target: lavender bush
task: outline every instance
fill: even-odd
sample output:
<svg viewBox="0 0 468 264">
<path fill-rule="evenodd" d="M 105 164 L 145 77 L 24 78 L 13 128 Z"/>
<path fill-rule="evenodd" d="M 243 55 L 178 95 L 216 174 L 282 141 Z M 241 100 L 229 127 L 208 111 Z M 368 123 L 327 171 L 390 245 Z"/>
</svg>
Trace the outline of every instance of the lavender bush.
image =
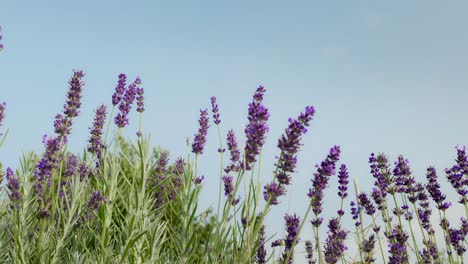
<svg viewBox="0 0 468 264">
<path fill-rule="evenodd" d="M 244 130 L 245 146 L 240 144 L 233 130 L 229 130 L 225 139 L 221 132 L 222 112 L 215 96 L 211 98 L 211 115 L 208 109 L 200 109 L 199 128 L 187 143 L 189 151 L 185 157 L 171 157 L 167 151 L 150 147 L 148 136 L 143 134 L 141 122 L 144 111 L 144 90 L 139 77 L 127 85 L 127 75 L 119 74 L 114 94 L 108 98 L 112 106 L 101 105 L 96 108 L 85 149 L 82 155 L 69 152 L 67 137 L 72 133 L 74 118 L 80 114 L 82 93 L 85 88 L 85 73 L 75 69 L 70 80 L 63 111 L 57 114 L 53 123 L 55 133 L 43 137 L 44 152 L 24 154 L 19 168 L 0 169 L 1 178 L 4 182 L 0 207 L 0 259 L 5 263 L 311 263 L 464 263 L 468 234 L 468 159 L 465 147 L 456 147 L 455 165 L 440 172 L 430 165 L 423 182 L 414 177 L 409 161 L 401 155 L 393 164 L 385 154 L 369 154 L 370 178 L 375 182 L 372 190 L 361 191 L 356 181 L 352 194 L 347 166 L 339 162 L 343 152 L 340 146 L 332 146 L 314 171 L 307 172 L 311 182 L 308 193 L 303 194 L 307 207 L 306 211 L 284 214 L 284 231 L 267 233 L 268 215 L 273 206 L 285 201 L 284 197 L 293 181 L 302 141 L 316 112 L 312 106 L 308 106 L 295 118 L 290 118 L 284 132 L 278 140 L 278 157 L 269 181 L 262 183 L 261 154 L 269 129 L 269 112 L 263 101 L 267 91 L 262 85 L 257 88 L 248 107 L 247 123 Z M 199 210 L 198 198 L 203 189 L 205 176 L 199 169 L 199 156 L 208 151 L 218 151 L 220 157 L 219 192 L 216 209 Z M 334 215 L 327 220 L 322 213 L 327 204 L 325 189 L 334 187 L 341 202 Z M 447 212 L 453 206 L 444 192 L 456 192 L 466 215 L 460 219 L 447 219 Z M 139 128 L 134 139 L 123 139 L 122 132 L 131 121 L 128 114 L 133 110 L 140 114 Z M 9 113 L 6 103 L 0 103 L 0 149 L 6 139 Z M 218 150 L 207 149 L 205 145 L 210 129 L 217 128 L 219 144 Z M 444 190 L 439 186 L 444 174 L 453 190 Z M 312 234 L 301 233 L 307 225 L 313 230 Z M 114 125 L 117 131 L 109 137 L 109 130 Z M 347 230 L 345 223 L 352 223 L 355 229 Z M 348 203 L 352 207 L 348 214 L 345 209 Z M 327 237 L 320 237 L 322 228 Z M 357 245 L 354 252 L 350 245 Z"/>
</svg>

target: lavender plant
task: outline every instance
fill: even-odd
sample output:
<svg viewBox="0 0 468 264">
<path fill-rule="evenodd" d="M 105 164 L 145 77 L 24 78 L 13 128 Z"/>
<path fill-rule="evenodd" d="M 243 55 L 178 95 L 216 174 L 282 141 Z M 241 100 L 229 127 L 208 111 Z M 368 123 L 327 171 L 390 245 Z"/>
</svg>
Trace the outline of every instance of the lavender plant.
<svg viewBox="0 0 468 264">
<path fill-rule="evenodd" d="M 203 107 L 200 111 L 199 126 L 192 139 L 187 141 L 188 154 L 174 157 L 163 149 L 151 146 L 149 136 L 142 131 L 142 117 L 145 111 L 144 93 L 139 76 L 127 86 L 127 74 L 120 74 L 111 100 L 112 108 L 102 104 L 97 107 L 89 129 L 89 135 L 84 154 L 70 153 L 67 138 L 72 132 L 73 121 L 81 112 L 85 73 L 76 69 L 70 79 L 63 111 L 55 116 L 54 134 L 43 137 L 43 153 L 29 153 L 21 157 L 19 168 L 0 170 L 0 178 L 5 181 L 0 207 L 0 260 L 5 263 L 304 263 L 464 263 L 468 238 L 468 160 L 465 148 L 457 147 L 455 165 L 445 170 L 446 178 L 453 190 L 459 197 L 458 203 L 466 209 L 466 215 L 459 220 L 448 219 L 447 210 L 453 209 L 442 189 L 434 167 L 427 168 L 425 185 L 410 168 L 408 160 L 400 155 L 393 167 L 385 154 L 371 154 L 369 160 L 371 176 L 374 181 L 373 189 L 361 191 L 356 185 L 354 196 L 348 186 L 350 174 L 346 165 L 337 165 L 342 155 L 340 146 L 332 146 L 324 160 L 318 163 L 314 171 L 307 171 L 312 183 L 307 196 L 307 209 L 304 213 L 284 214 L 285 230 L 269 230 L 270 213 L 281 200 L 293 183 L 303 139 L 316 112 L 310 105 L 295 118 L 289 118 L 287 127 L 276 143 L 279 150 L 274 172 L 264 175 L 262 170 L 263 148 L 266 143 L 270 113 L 264 102 L 266 90 L 262 85 L 257 88 L 248 107 L 247 124 L 244 129 L 245 145 L 240 144 L 233 129 L 223 132 L 220 109 L 216 96 L 211 98 L 211 116 L 218 133 L 219 144 L 220 168 L 219 177 L 202 173 L 199 159 L 206 151 L 210 124 L 209 111 Z M 219 180 L 218 203 L 203 210 L 199 200 L 205 181 Z M 336 182 L 340 205 L 336 207 L 336 215 L 328 219 L 322 212 L 327 205 L 326 189 Z M 131 110 L 139 114 L 139 127 L 135 138 L 125 139 L 122 130 L 129 129 Z M 5 103 L 0 103 L 0 148 L 8 135 Z M 305 226 L 312 228 L 314 234 L 302 233 Z M 357 252 L 351 252 L 354 237 L 357 242 Z M 437 211 L 440 225 L 432 224 Z M 354 224 L 356 231 L 348 230 L 347 223 Z M 325 240 L 320 237 L 322 228 L 326 235 Z"/>
</svg>

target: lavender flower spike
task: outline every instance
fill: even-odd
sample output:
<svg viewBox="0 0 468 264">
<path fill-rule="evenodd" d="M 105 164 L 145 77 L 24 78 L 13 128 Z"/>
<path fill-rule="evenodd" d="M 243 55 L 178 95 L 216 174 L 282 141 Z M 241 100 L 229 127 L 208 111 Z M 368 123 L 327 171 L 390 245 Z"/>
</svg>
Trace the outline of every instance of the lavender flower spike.
<svg viewBox="0 0 468 264">
<path fill-rule="evenodd" d="M 122 128 L 129 124 L 128 115 L 129 114 L 137 93 L 137 85 L 139 82 L 139 78 L 137 78 L 128 88 L 125 92 L 121 101 L 118 107 L 120 112 L 117 115 L 114 120 L 116 125 L 120 128 Z"/>
<path fill-rule="evenodd" d="M 0 128 L 2 125 L 2 123 L 5 117 L 6 103 L 4 102 L 2 103 L 0 103 Z M 2 135 L 1 132 L 0 135 Z"/>
<path fill-rule="evenodd" d="M 117 85 L 115 89 L 115 92 L 112 97 L 112 102 L 113 106 L 114 106 L 118 105 L 121 101 L 124 93 L 125 92 L 126 80 L 127 76 L 125 74 L 121 73 L 119 76 L 118 84 Z"/>
<path fill-rule="evenodd" d="M 143 88 L 138 86 L 137 89 L 137 99 L 136 97 L 137 103 L 137 107 L 136 111 L 140 113 L 143 113 L 145 109 L 144 106 L 144 90 Z M 137 77 L 136 83 L 137 85 L 141 85 L 141 81 L 139 77 Z"/>
<path fill-rule="evenodd" d="M 91 195 L 90 199 L 87 204 L 88 212 L 86 215 L 86 219 L 89 220 L 93 218 L 94 216 L 93 212 L 97 211 L 102 204 L 106 202 L 106 198 L 98 191 L 94 191 Z"/>
<path fill-rule="evenodd" d="M 315 112 L 314 108 L 311 106 L 307 106 L 304 113 L 301 113 L 297 119 L 290 118 L 288 128 L 286 128 L 285 132 L 278 141 L 278 146 L 281 151 L 281 155 L 280 156 L 277 164 L 279 171 L 276 176 L 276 177 L 281 184 L 288 185 L 290 184 L 290 174 L 294 172 L 296 166 L 297 160 L 297 153 L 302 144 L 301 143 L 301 137 L 307 132 L 307 128 Z"/>
<path fill-rule="evenodd" d="M 50 187 L 51 180 L 50 178 L 53 170 L 57 168 L 60 161 L 59 153 L 61 146 L 60 139 L 56 137 L 50 137 L 44 136 L 43 141 L 45 145 L 45 152 L 42 158 L 36 166 L 34 173 L 35 180 L 34 187 L 35 193 L 39 200 L 42 200 L 43 190 L 45 186 Z"/>
<path fill-rule="evenodd" d="M 79 109 L 81 106 L 81 99 L 82 95 L 81 95 L 84 84 L 82 80 L 82 78 L 84 75 L 83 71 L 79 70 L 75 70 L 73 75 L 69 82 L 70 88 L 70 89 L 67 95 L 67 100 L 65 105 L 64 106 L 64 113 L 68 118 L 72 118 L 78 116 L 80 112 L 79 113 Z"/>
<path fill-rule="evenodd" d="M 0 25 L 0 42 L 3 38 L 3 35 L 1 34 L 2 30 L 2 28 Z M 4 46 L 1 42 L 0 45 L 0 51 L 4 49 Z"/>
<path fill-rule="evenodd" d="M 19 178 L 14 175 L 13 171 L 9 168 L 8 167 L 6 171 L 7 187 L 10 193 L 8 194 L 10 201 L 11 205 L 10 206 L 12 209 L 20 207 L 18 203 L 22 200 L 22 196 L 20 192 L 20 183 Z"/>
<path fill-rule="evenodd" d="M 214 95 L 211 99 L 212 110 L 214 122 L 217 125 L 219 125 L 221 121 L 220 118 L 219 112 L 219 108 L 217 102 L 217 100 L 215 96 Z"/>
<path fill-rule="evenodd" d="M 329 153 L 326 158 L 320 165 L 316 165 L 317 171 L 314 175 L 314 179 L 312 180 L 313 188 L 309 189 L 308 197 L 311 199 L 312 210 L 315 214 L 316 218 L 312 220 L 312 224 L 316 227 L 320 226 L 323 220 L 319 216 L 322 211 L 323 193 L 324 189 L 328 186 L 328 181 L 331 176 L 336 174 L 336 163 L 339 159 L 341 151 L 339 146 L 335 146 L 331 148 Z"/>
<path fill-rule="evenodd" d="M 71 132 L 72 119 L 80 114 L 79 108 L 81 107 L 81 95 L 83 88 L 84 84 L 82 80 L 81 80 L 84 74 L 81 70 L 75 70 L 73 75 L 70 80 L 69 83 L 70 88 L 67 94 L 67 98 L 66 102 L 64 106 L 63 114 L 58 114 L 55 118 L 54 125 L 55 133 L 59 135 L 61 141 L 66 143 L 67 137 Z"/>
<path fill-rule="evenodd" d="M 91 153 L 96 155 L 97 159 L 101 159 L 103 150 L 104 150 L 106 146 L 103 142 L 101 137 L 103 133 L 103 128 L 106 117 L 106 105 L 102 105 L 96 109 L 96 112 L 92 128 L 90 129 L 90 133 L 89 144 L 87 148 L 87 150 Z"/>
<path fill-rule="evenodd" d="M 325 243 L 324 250 L 325 248 L 324 254 L 326 263 L 337 263 L 341 258 L 344 254 L 344 252 L 347 248 L 344 243 L 345 239 L 346 239 L 347 235 L 346 231 L 342 230 L 339 222 L 338 218 L 334 218 L 329 221 L 328 228 L 329 226 L 328 236 Z"/>
<path fill-rule="evenodd" d="M 232 171 L 237 172 L 239 171 L 240 167 L 238 163 L 239 163 L 240 157 L 240 152 L 238 148 L 238 144 L 235 135 L 234 131 L 232 129 L 228 131 L 227 136 L 227 144 L 230 155 L 231 164 L 227 165 L 225 169 L 224 168 L 225 173 L 228 173 Z"/>
<path fill-rule="evenodd" d="M 256 262 L 257 263 L 261 264 L 266 263 L 266 257 L 267 253 L 265 247 L 265 241 L 266 237 L 265 232 L 265 227 L 266 226 L 262 225 L 259 231 L 259 237 L 257 253 L 255 258 Z"/>
<path fill-rule="evenodd" d="M 446 210 L 451 206 L 451 202 L 445 202 L 446 196 L 440 190 L 440 186 L 438 182 L 437 177 L 436 171 L 434 167 L 430 167 L 427 169 L 426 178 L 428 179 L 428 183 L 426 186 L 426 188 L 430 196 L 434 201 L 437 205 L 437 209 L 445 211 Z"/>
<path fill-rule="evenodd" d="M 287 235 L 284 240 L 285 246 L 285 248 L 283 254 L 283 261 L 286 261 L 287 256 L 290 255 L 289 259 L 289 263 L 293 263 L 293 253 L 295 252 L 290 252 L 290 251 L 293 246 L 294 241 L 296 238 L 296 245 L 299 240 L 299 239 L 295 237 L 298 235 L 300 222 L 300 218 L 294 214 L 295 215 L 290 215 L 286 214 L 284 218 L 286 222 L 286 227 Z"/>
<path fill-rule="evenodd" d="M 259 86 L 256 91 L 253 97 L 253 101 L 249 103 L 248 116 L 248 123 L 244 131 L 246 136 L 246 144 L 244 154 L 245 152 L 245 159 L 242 163 L 246 170 L 251 170 L 252 164 L 256 162 L 256 158 L 265 142 L 266 134 L 269 129 L 266 123 L 268 121 L 269 115 L 268 109 L 262 104 L 263 96 L 266 91 L 263 86 Z"/>
<path fill-rule="evenodd" d="M 203 109 L 205 110 L 200 110 L 200 115 L 199 124 L 200 126 L 197 134 L 195 135 L 194 140 L 192 144 L 192 152 L 196 154 L 202 154 L 204 149 L 204 146 L 206 142 L 206 139 L 209 126 L 208 121 L 209 123 L 208 113 L 208 109 Z"/>
</svg>

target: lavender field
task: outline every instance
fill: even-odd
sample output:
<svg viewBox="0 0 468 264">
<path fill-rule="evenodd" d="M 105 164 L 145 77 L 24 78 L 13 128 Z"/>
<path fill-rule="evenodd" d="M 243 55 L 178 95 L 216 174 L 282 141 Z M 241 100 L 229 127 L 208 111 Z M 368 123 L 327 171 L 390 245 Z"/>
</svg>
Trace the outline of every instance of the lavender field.
<svg viewBox="0 0 468 264">
<path fill-rule="evenodd" d="M 48 95 L 34 98 L 35 91 L 1 86 L 14 78 L 2 60 L 12 63 L 21 52 L 29 52 L 22 43 L 16 50 L 13 43 L 25 35 L 14 35 L 7 25 L 0 29 L 0 248 L 0 263 L 339 263 L 343 264 L 360 263 L 468 263 L 468 159 L 465 121 L 457 118 L 466 114 L 465 82 L 458 86 L 448 81 L 444 84 L 463 88 L 450 91 L 451 104 L 428 103 L 423 93 L 395 89 L 386 93 L 367 90 L 344 91 L 329 94 L 319 89 L 303 90 L 288 87 L 278 88 L 279 80 L 263 85 L 254 83 L 229 93 L 199 88 L 207 83 L 196 81 L 198 89 L 176 91 L 173 98 L 169 87 L 154 87 L 152 80 L 167 77 L 145 70 L 135 74 L 133 70 L 117 71 L 110 65 L 103 75 L 93 64 L 63 70 L 60 55 L 54 55 L 50 60 L 58 63 L 53 67 L 46 60 L 39 63 L 58 70 L 45 77 L 17 79 L 19 83 L 52 79 L 67 80 L 59 84 L 60 92 L 37 89 L 36 94 Z M 407 132 L 422 124 L 411 112 L 401 113 L 400 118 L 391 119 L 377 108 L 391 107 L 398 114 L 399 108 L 421 110 L 422 101 L 443 114 L 460 108 L 451 128 L 435 121 L 451 119 L 445 115 L 431 115 L 432 124 L 422 127 L 430 136 Z M 437 153 L 421 148 L 416 138 L 421 138 L 424 146 L 437 146 L 447 143 L 443 138 L 462 142 L 440 147 L 451 151 Z M 45 122 L 32 112 L 43 113 L 35 100 L 46 109 L 58 109 Z M 402 148 L 397 154 L 390 146 L 410 145 L 413 139 L 419 156 Z M 179 70 L 168 82 L 185 83 L 184 70 Z M 326 49 L 326 59 L 342 56 L 336 49 Z M 373 27 L 384 19 L 372 17 L 365 25 Z M 358 116 L 375 115 L 376 124 Z M 384 123 L 395 129 L 388 133 L 379 127 Z M 352 134 L 357 128 L 370 132 L 364 135 Z M 50 49 L 43 52 L 48 56 L 61 50 Z M 364 100 L 355 99 L 365 93 L 372 95 Z M 138 63 L 152 66 L 140 56 Z M 216 84 L 222 84 L 226 76 L 220 76 Z M 334 125 L 325 122 L 326 117 L 332 119 Z M 12 72 L 20 66 L 13 63 Z M 184 131 L 187 123 L 192 130 Z M 302 75 L 296 72 L 288 77 Z"/>
</svg>

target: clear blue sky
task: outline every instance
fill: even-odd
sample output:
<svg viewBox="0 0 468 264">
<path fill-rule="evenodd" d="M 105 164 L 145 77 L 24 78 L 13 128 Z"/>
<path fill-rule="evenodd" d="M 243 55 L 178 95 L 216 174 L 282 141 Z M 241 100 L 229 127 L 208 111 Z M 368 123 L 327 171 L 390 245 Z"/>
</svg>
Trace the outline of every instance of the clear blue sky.
<svg viewBox="0 0 468 264">
<path fill-rule="evenodd" d="M 42 150 L 41 139 L 43 134 L 52 133 L 53 117 L 61 110 L 67 89 L 67 81 L 74 69 L 80 68 L 86 72 L 82 114 L 76 121 L 70 141 L 71 149 L 79 151 L 85 146 L 88 128 L 92 121 L 92 111 L 101 103 L 109 103 L 119 72 L 127 73 L 130 78 L 141 76 L 146 92 L 145 132 L 151 133 L 153 143 L 171 151 L 173 157 L 185 153 L 185 136 L 192 136 L 197 128 L 198 109 L 208 107 L 210 97 L 215 94 L 219 100 L 223 129 L 235 128 L 239 133 L 246 122 L 247 105 L 256 86 L 263 84 L 268 91 L 265 100 L 271 111 L 270 132 L 264 152 L 264 180 L 270 180 L 274 155 L 278 154 L 275 143 L 286 125 L 288 116 L 296 116 L 307 105 L 315 105 L 317 113 L 300 155 L 298 172 L 294 177 L 294 186 L 289 189 L 290 203 L 283 199 L 283 204 L 273 211 L 272 225 L 281 225 L 283 212 L 288 209 L 303 214 L 306 195 L 315 165 L 325 156 L 330 146 L 337 144 L 342 146 L 344 162 L 348 164 L 351 176 L 359 179 L 363 189 L 370 190 L 371 185 L 367 159 L 371 152 L 387 152 L 394 161 L 399 153 L 410 159 L 416 179 L 422 179 L 427 165 L 435 165 L 443 178 L 442 169 L 450 165 L 455 156 L 454 146 L 468 144 L 468 34 L 466 30 L 468 4 L 464 1 L 394 1 L 383 3 L 371 1 L 72 1 L 3 1 L 0 6 L 0 24 L 3 28 L 5 50 L 0 53 L 0 100 L 9 103 L 5 125 L 12 131 L 5 145 L 0 151 L 0 158 L 5 165 L 16 165 L 22 151 Z M 209 204 L 209 192 L 218 186 L 216 129 L 210 129 L 207 154 L 200 161 L 206 180 L 204 201 Z M 334 181 L 326 199 L 337 201 Z M 127 131 L 132 136 L 136 130 L 132 125 Z M 335 206 L 326 209 L 327 214 L 336 210 Z M 136 125 L 136 115 L 131 124 Z"/>
</svg>

